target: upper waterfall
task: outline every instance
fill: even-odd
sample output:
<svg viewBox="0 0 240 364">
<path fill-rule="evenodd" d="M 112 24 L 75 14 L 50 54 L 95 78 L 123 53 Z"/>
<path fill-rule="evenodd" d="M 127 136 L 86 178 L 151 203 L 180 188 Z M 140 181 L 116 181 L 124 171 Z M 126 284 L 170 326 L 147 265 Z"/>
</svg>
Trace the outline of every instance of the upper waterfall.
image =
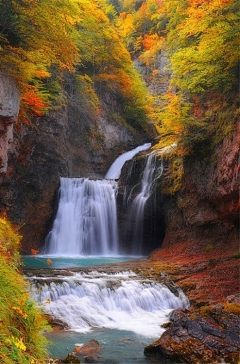
<svg viewBox="0 0 240 364">
<path fill-rule="evenodd" d="M 146 143 L 134 149 L 120 155 L 110 167 L 105 177 L 107 179 L 117 179 L 120 177 L 121 171 L 122 168 L 126 161 L 130 160 L 137 154 L 141 151 L 148 149 L 151 147 L 151 143 Z"/>
</svg>

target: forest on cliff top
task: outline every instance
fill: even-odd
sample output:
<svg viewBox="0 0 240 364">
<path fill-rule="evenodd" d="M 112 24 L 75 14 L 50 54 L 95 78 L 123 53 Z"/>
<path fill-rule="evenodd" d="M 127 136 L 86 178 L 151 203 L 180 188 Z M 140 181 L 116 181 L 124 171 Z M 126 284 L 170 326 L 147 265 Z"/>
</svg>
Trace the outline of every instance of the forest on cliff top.
<svg viewBox="0 0 240 364">
<path fill-rule="evenodd" d="M 177 142 L 179 155 L 188 155 L 198 148 L 199 144 L 209 146 L 209 140 L 212 147 L 217 146 L 226 135 L 231 135 L 236 125 L 239 66 L 239 3 L 235 0 L 108 0 L 63 0 L 59 1 L 45 0 L 31 0 L 12 1 L 0 0 L 0 68 L 10 73 L 17 82 L 21 92 L 21 108 L 18 122 L 28 122 L 32 116 L 41 116 L 49 110 L 64 103 L 63 83 L 66 72 L 74 73 L 79 85 L 79 90 L 92 105 L 96 113 L 100 113 L 98 93 L 106 91 L 114 92 L 122 106 L 123 118 L 131 125 L 140 130 L 146 129 L 148 121 L 153 121 L 160 136 L 159 148 Z M 159 78 L 158 57 L 166 54 L 168 61 L 167 67 L 169 87 L 165 94 L 147 91 L 146 85 Z M 143 78 L 135 66 L 136 62 L 147 69 Z"/>
</svg>

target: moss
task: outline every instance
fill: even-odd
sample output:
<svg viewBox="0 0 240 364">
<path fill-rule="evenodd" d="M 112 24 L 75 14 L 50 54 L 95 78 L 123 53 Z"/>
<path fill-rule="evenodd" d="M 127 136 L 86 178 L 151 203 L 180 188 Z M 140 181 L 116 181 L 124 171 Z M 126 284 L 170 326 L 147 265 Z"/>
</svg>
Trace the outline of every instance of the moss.
<svg viewBox="0 0 240 364">
<path fill-rule="evenodd" d="M 213 306 L 211 305 L 205 305 L 207 306 L 203 306 L 199 308 L 199 312 L 202 317 L 206 317 L 210 316 L 211 313 L 213 309 Z"/>
<path fill-rule="evenodd" d="M 231 257 L 234 259 L 240 259 L 240 251 L 238 252 Z"/>
<path fill-rule="evenodd" d="M 209 244 L 207 245 L 206 245 L 204 249 L 206 252 L 210 252 L 210 251 L 214 250 L 214 245 L 213 244 Z"/>
<path fill-rule="evenodd" d="M 234 314 L 238 316 L 240 315 L 240 304 L 238 303 L 232 303 L 228 302 L 230 303 L 225 303 L 224 306 L 224 310 L 225 312 Z"/>
<path fill-rule="evenodd" d="M 181 287 L 184 292 L 188 292 L 192 290 L 196 289 L 196 283 L 190 282 L 188 282 L 183 284 L 182 283 Z"/>
<path fill-rule="evenodd" d="M 170 155 L 172 156 L 168 159 L 168 163 L 167 170 L 164 174 L 163 191 L 166 194 L 174 195 L 175 194 L 181 189 L 184 174 L 183 159 L 183 158 L 176 155 Z"/>
<path fill-rule="evenodd" d="M 163 323 L 161 326 L 161 327 L 166 329 L 170 327 L 172 324 L 172 322 L 168 321 L 170 322 Z"/>
</svg>

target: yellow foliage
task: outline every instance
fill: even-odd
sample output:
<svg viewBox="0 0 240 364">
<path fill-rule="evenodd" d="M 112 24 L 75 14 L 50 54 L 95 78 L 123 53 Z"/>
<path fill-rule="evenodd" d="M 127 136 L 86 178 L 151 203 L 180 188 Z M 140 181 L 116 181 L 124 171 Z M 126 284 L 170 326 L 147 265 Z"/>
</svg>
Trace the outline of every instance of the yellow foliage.
<svg viewBox="0 0 240 364">
<path fill-rule="evenodd" d="M 30 364 L 33 360 L 37 363 L 43 362 L 46 354 L 45 348 L 46 340 L 39 332 L 47 327 L 43 316 L 38 312 L 27 291 L 27 284 L 17 269 L 19 265 L 19 254 L 17 250 L 20 242 L 20 237 L 15 229 L 11 225 L 4 216 L 0 218 L 0 342 L 1 358 L 0 362 L 6 364 L 18 363 L 25 364 Z"/>
</svg>

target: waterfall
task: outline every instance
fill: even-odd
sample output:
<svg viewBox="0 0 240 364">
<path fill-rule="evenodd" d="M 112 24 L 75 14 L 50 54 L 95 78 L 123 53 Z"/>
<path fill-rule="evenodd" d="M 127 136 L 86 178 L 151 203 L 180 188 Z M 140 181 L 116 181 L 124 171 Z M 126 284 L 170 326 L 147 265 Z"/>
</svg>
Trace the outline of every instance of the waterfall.
<svg viewBox="0 0 240 364">
<path fill-rule="evenodd" d="M 156 185 L 157 181 L 161 176 L 163 172 L 163 160 L 162 158 L 160 164 L 157 157 L 158 152 L 154 151 L 148 155 L 142 177 L 140 182 L 141 188 L 139 193 L 133 198 L 132 197 L 134 190 L 138 187 L 139 183 L 133 187 L 127 199 L 128 211 L 128 219 L 129 223 L 127 229 L 129 229 L 132 237 L 133 249 L 136 254 L 142 254 L 143 226 L 144 228 L 144 214 L 146 206 L 148 200 L 156 190 Z"/>
<path fill-rule="evenodd" d="M 91 180 L 87 178 L 60 178 L 60 196 L 57 214 L 51 231 L 46 238 L 45 244 L 44 253 L 52 255 L 99 255 L 106 256 L 119 254 L 118 239 L 118 229 L 117 218 L 116 197 L 118 186 L 116 181 L 119 177 L 122 167 L 126 161 L 131 159 L 139 152 L 150 148 L 151 143 L 147 143 L 125 153 L 116 159 L 107 173 L 105 179 L 101 180 Z"/>
<path fill-rule="evenodd" d="M 105 178 L 110 179 L 117 179 L 120 177 L 121 171 L 122 168 L 126 161 L 131 160 L 135 155 L 141 151 L 148 149 L 151 147 L 151 143 L 145 143 L 145 144 L 123 154 L 116 159 L 109 169 L 105 177 Z"/>
<path fill-rule="evenodd" d="M 134 272 L 104 273 L 97 271 L 93 271 L 88 273 L 74 273 L 69 277 L 65 277 L 58 276 L 58 278 L 35 277 L 31 278 L 32 282 L 32 296 L 37 303 L 44 305 L 45 312 L 67 324 L 70 329 L 81 332 L 86 332 L 94 328 L 104 327 L 105 328 L 132 331 L 150 337 L 158 337 L 164 330 L 159 326 L 167 320 L 166 315 L 173 309 L 180 307 L 187 307 L 188 301 L 186 297 L 181 290 L 172 293 L 167 287 L 159 283 L 148 280 L 139 278 Z"/>
<path fill-rule="evenodd" d="M 46 242 L 46 254 L 67 255 L 116 255 L 118 252 L 118 243 L 117 220 L 116 204 L 117 182 L 110 180 L 90 180 L 86 178 L 61 178 L 60 183 L 60 197 L 58 209 L 52 230 L 47 237 Z"/>
</svg>

